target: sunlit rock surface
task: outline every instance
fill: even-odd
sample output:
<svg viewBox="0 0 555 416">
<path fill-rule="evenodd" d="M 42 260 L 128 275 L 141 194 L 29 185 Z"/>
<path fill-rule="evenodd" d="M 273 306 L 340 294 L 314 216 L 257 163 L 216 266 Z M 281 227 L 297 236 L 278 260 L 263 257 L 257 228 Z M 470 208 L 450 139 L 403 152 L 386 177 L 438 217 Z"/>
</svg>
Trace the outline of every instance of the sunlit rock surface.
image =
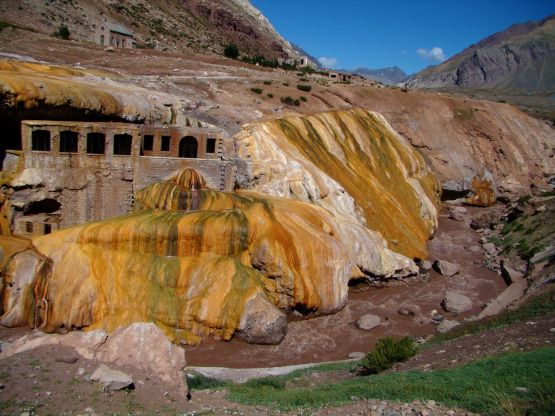
<svg viewBox="0 0 555 416">
<path fill-rule="evenodd" d="M 280 341 L 286 330 L 285 313 L 296 309 L 317 314 L 335 312 L 343 307 L 347 299 L 348 280 L 366 275 L 387 277 L 414 272 L 416 268 L 411 260 L 388 249 L 385 241 L 378 233 L 339 217 L 316 205 L 249 192 L 225 193 L 204 188 L 204 181 L 196 172 L 188 170 L 167 181 L 149 186 L 136 194 L 136 213 L 104 221 L 71 228 L 38 238 L 34 242 L 36 250 L 52 261 L 47 273 L 35 273 L 34 281 L 27 281 L 27 293 L 40 294 L 19 306 L 28 322 L 33 322 L 36 309 L 40 326 L 48 333 L 62 327 L 112 330 L 136 322 L 154 322 L 173 338 L 194 342 L 207 335 L 229 340 L 236 332 L 249 342 L 275 343 Z"/>
<path fill-rule="evenodd" d="M 0 96 L 6 107 L 17 108 L 29 110 L 39 106 L 47 106 L 52 109 L 60 108 L 64 109 L 71 108 L 103 116 L 123 118 L 131 121 L 138 120 L 144 120 L 148 117 L 162 121 L 168 118 L 168 109 L 164 107 L 165 103 L 178 105 L 179 101 L 174 97 L 159 93 L 146 90 L 136 86 L 110 80 L 107 73 L 83 68 L 75 68 L 49 65 L 38 63 L 0 60 Z"/>
<path fill-rule="evenodd" d="M 240 180 L 244 186 L 267 194 L 276 195 L 313 203 L 326 208 L 337 215 L 380 232 L 389 241 L 391 249 L 410 257 L 426 257 L 425 243 L 437 225 L 437 211 L 440 189 L 438 182 L 420 153 L 394 131 L 380 114 L 362 109 L 345 111 L 333 111 L 310 116 L 293 116 L 270 121 L 247 124 L 238 136 L 239 154 L 248 163 Z"/>
</svg>

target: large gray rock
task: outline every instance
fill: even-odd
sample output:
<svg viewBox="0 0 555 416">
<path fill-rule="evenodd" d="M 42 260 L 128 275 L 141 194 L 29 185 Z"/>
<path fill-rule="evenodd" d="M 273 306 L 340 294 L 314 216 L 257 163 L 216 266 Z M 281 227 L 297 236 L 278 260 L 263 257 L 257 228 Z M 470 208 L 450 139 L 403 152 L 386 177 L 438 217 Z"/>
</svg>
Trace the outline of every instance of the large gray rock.
<svg viewBox="0 0 555 416">
<path fill-rule="evenodd" d="M 371 314 L 366 314 L 361 317 L 356 321 L 356 325 L 358 329 L 365 330 L 370 330 L 380 325 L 381 321 L 381 319 L 379 316 Z"/>
<path fill-rule="evenodd" d="M 462 313 L 472 309 L 472 303 L 471 299 L 464 295 L 454 291 L 447 291 L 443 300 L 442 305 L 445 310 L 451 312 L 458 313 Z"/>
<path fill-rule="evenodd" d="M 237 334 L 238 338 L 242 339 L 250 343 L 263 344 L 277 344 L 281 342 L 287 331 L 287 319 L 284 313 L 279 310 L 259 293 L 247 303 L 244 309 Z"/>
<path fill-rule="evenodd" d="M 445 333 L 456 327 L 460 325 L 460 323 L 456 321 L 448 320 L 444 320 L 436 327 L 436 331 L 440 333 Z"/>
<path fill-rule="evenodd" d="M 130 375 L 121 371 L 112 369 L 102 363 L 93 373 L 90 377 L 90 381 L 97 381 L 101 383 L 106 389 L 113 391 L 123 389 L 128 387 L 132 387 L 133 381 Z"/>
<path fill-rule="evenodd" d="M 456 264 L 443 260 L 435 260 L 433 264 L 433 268 L 439 273 L 447 277 L 451 277 L 459 273 L 460 271 L 460 267 Z"/>
<path fill-rule="evenodd" d="M 105 343 L 99 347 L 94 357 L 100 361 L 135 368 L 147 374 L 155 376 L 164 381 L 183 385 L 183 377 L 182 370 L 185 366 L 184 350 L 178 346 L 171 343 L 159 327 L 152 323 L 135 323 L 125 328 L 119 328 L 110 335 Z"/>
</svg>

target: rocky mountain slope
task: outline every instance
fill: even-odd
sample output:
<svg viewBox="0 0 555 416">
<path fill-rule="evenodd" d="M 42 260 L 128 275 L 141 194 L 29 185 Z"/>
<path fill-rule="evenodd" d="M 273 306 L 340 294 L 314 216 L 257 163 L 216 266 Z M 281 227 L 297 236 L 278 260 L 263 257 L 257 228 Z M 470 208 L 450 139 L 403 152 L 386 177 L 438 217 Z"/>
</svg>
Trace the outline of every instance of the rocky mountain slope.
<svg viewBox="0 0 555 416">
<path fill-rule="evenodd" d="M 0 4 L 1 20 L 7 23 L 28 27 L 40 33 L 52 34 L 64 23 L 69 29 L 71 38 L 78 40 L 94 41 L 95 31 L 105 21 L 116 23 L 122 25 L 133 32 L 138 47 L 172 51 L 209 53 L 221 54 L 224 46 L 229 43 L 237 44 L 241 52 L 251 55 L 261 54 L 268 58 L 298 57 L 298 54 L 289 43 L 279 35 L 266 17 L 247 0 L 171 0 L 167 1 L 97 0 L 54 0 L 46 2 L 35 0 L 7 0 Z"/>
<path fill-rule="evenodd" d="M 388 67 L 376 69 L 364 68 L 358 68 L 348 72 L 351 72 L 363 76 L 368 79 L 375 80 L 388 85 L 393 85 L 397 84 L 406 80 L 408 76 L 402 69 L 396 66 Z"/>
<path fill-rule="evenodd" d="M 426 88 L 458 87 L 475 88 L 491 88 L 500 89 L 515 88 L 530 91 L 547 91 L 555 89 L 555 73 L 552 69 L 555 65 L 555 16 L 550 16 L 540 21 L 513 25 L 504 31 L 496 33 L 471 46 L 439 65 L 427 68 L 413 76 L 406 84 L 411 87 Z"/>
</svg>

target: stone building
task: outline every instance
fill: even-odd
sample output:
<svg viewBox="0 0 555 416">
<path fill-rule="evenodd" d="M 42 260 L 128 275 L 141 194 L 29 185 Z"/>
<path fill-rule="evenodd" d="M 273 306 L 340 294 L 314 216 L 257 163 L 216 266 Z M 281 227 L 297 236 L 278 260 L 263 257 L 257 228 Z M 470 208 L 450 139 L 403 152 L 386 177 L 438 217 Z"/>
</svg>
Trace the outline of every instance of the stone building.
<svg viewBox="0 0 555 416">
<path fill-rule="evenodd" d="M 133 33 L 123 26 L 121 25 L 105 21 L 103 21 L 100 25 L 96 33 L 96 43 L 97 43 L 103 46 L 111 46 L 115 48 L 132 48 L 134 38 Z"/>
<path fill-rule="evenodd" d="M 60 228 L 128 213 L 133 209 L 133 198 L 134 192 L 150 184 L 164 180 L 185 168 L 194 168 L 205 177 L 209 187 L 230 192 L 235 184 L 235 168 L 233 162 L 235 151 L 233 140 L 226 137 L 221 129 L 210 127 L 184 127 L 157 125 L 141 125 L 124 123 L 44 121 L 22 121 L 22 147 L 23 169 L 13 186 L 18 190 L 11 196 L 11 204 L 14 209 L 13 220 L 14 234 L 25 236 L 45 234 Z"/>
</svg>

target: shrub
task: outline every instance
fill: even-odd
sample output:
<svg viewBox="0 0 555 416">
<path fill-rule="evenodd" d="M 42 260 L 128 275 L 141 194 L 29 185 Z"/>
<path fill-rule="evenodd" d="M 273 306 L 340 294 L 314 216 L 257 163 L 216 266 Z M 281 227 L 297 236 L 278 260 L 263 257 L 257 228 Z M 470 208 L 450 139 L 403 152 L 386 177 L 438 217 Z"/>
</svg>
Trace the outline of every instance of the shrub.
<svg viewBox="0 0 555 416">
<path fill-rule="evenodd" d="M 417 347 L 413 339 L 409 337 L 404 337 L 397 341 L 390 337 L 385 337 L 378 341 L 374 349 L 366 355 L 361 364 L 361 372 L 365 374 L 376 374 L 392 367 L 394 363 L 405 361 L 414 356 L 417 351 Z"/>
<path fill-rule="evenodd" d="M 70 37 L 70 33 L 68 27 L 64 24 L 62 23 L 54 34 L 54 36 L 61 39 L 68 40 Z"/>
<path fill-rule="evenodd" d="M 305 77 L 302 77 L 298 79 L 303 82 L 308 82 L 309 80 L 309 79 Z"/>
<path fill-rule="evenodd" d="M 217 379 L 204 376 L 204 375 L 193 373 L 189 373 L 186 377 L 188 388 L 192 390 L 200 390 L 213 389 L 221 387 L 225 387 L 228 383 L 222 380 Z"/>
<path fill-rule="evenodd" d="M 297 89 L 302 90 L 300 91 L 310 92 L 312 87 L 310 86 L 312 85 L 304 84 L 297 84 Z"/>
<path fill-rule="evenodd" d="M 224 49 L 224 56 L 228 57 L 226 58 L 237 59 L 239 55 L 239 51 L 236 45 L 232 43 L 227 45 L 226 45 Z"/>
<path fill-rule="evenodd" d="M 283 82 L 282 85 L 284 86 L 288 86 L 291 85 L 287 82 Z"/>
<path fill-rule="evenodd" d="M 284 96 L 286 97 L 281 97 L 281 102 L 287 105 L 292 106 L 300 106 L 300 101 L 297 99 L 293 99 L 293 98 L 289 96 Z"/>
<path fill-rule="evenodd" d="M 253 93 L 260 94 L 264 91 L 260 88 L 254 87 L 250 89 Z"/>
<path fill-rule="evenodd" d="M 275 96 L 271 93 L 268 93 L 267 96 L 268 98 L 272 98 Z"/>
<path fill-rule="evenodd" d="M 300 101 L 305 102 L 307 102 L 307 98 L 305 96 L 301 96 L 299 97 Z"/>
<path fill-rule="evenodd" d="M 272 81 L 268 80 L 263 81 L 263 84 L 266 85 L 271 85 L 272 83 Z"/>
</svg>

